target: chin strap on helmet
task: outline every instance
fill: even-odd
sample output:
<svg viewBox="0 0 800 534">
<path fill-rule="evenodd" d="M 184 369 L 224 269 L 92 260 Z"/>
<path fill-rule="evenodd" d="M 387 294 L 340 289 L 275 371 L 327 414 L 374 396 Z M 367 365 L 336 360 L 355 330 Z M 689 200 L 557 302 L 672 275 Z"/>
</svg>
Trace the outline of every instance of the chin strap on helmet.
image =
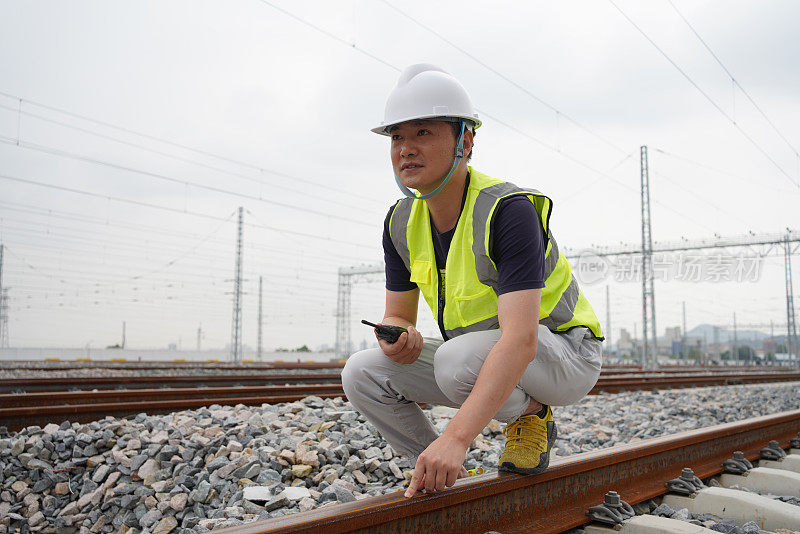
<svg viewBox="0 0 800 534">
<path fill-rule="evenodd" d="M 437 195 L 440 191 L 448 182 L 455 170 L 464 156 L 463 141 L 464 135 L 466 128 L 466 122 L 460 119 L 460 132 L 454 152 L 454 159 L 450 170 L 439 186 L 429 193 L 418 196 L 412 190 L 405 186 L 395 172 L 394 174 L 396 183 L 401 191 L 407 198 L 418 199 L 428 199 Z"/>
</svg>

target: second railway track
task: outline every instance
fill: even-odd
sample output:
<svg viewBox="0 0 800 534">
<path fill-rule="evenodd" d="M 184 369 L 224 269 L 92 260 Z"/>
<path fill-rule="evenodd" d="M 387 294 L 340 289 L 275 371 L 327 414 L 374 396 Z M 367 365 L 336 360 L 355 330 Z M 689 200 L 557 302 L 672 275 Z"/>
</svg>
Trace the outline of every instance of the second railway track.
<svg viewBox="0 0 800 534">
<path fill-rule="evenodd" d="M 28 393 L 0 393 L 0 426 L 5 426 L 12 432 L 31 425 L 43 426 L 48 423 L 59 423 L 63 421 L 88 422 L 109 416 L 122 417 L 143 413 L 162 414 L 217 404 L 226 405 L 244 404 L 249 405 L 273 404 L 296 401 L 311 395 L 326 398 L 344 396 L 339 373 L 321 374 L 285 375 L 224 377 L 223 384 L 238 384 L 219 387 L 213 379 L 208 387 L 146 388 L 163 377 L 120 377 L 142 379 L 133 383 L 143 387 L 130 389 L 107 389 L 96 391 L 36 391 Z M 590 394 L 659 389 L 768 382 L 800 381 L 800 373 L 792 372 L 747 374 L 736 373 L 689 375 L 646 374 L 639 376 L 627 376 L 602 375 Z M 198 384 L 202 376 L 170 377 L 170 384 Z M 41 380 L 48 380 L 47 385 L 54 385 L 56 379 L 35 379 L 37 385 L 42 386 Z M 301 382 L 296 384 L 263 385 L 265 382 Z M 243 385 L 229 378 L 245 380 Z"/>
</svg>

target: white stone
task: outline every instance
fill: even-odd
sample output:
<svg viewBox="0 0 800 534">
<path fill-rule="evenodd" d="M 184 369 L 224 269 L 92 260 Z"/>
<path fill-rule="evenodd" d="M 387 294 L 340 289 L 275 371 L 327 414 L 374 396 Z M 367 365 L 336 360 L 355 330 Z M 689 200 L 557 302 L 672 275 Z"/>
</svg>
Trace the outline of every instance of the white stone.
<svg viewBox="0 0 800 534">
<path fill-rule="evenodd" d="M 262 502 L 269 501 L 272 497 L 271 487 L 265 486 L 249 486 L 244 488 L 243 489 L 243 498 L 253 502 Z"/>
<path fill-rule="evenodd" d="M 293 487 L 288 487 L 282 491 L 280 495 L 284 496 L 288 499 L 293 501 L 297 501 L 305 498 L 310 497 L 310 492 L 308 488 L 300 486 L 291 486 Z"/>
</svg>

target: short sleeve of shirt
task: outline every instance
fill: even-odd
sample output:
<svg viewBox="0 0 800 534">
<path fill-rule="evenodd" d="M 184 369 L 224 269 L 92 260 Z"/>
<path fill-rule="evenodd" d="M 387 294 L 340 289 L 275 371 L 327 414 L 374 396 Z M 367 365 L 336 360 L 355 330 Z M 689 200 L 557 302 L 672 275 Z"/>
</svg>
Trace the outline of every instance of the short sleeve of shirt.
<svg viewBox="0 0 800 534">
<path fill-rule="evenodd" d="M 391 216 L 394 209 L 394 204 L 389 210 L 385 220 L 382 240 L 384 252 L 385 267 L 386 289 L 392 291 L 408 291 L 417 288 L 417 284 L 410 281 L 410 273 L 396 249 L 391 239 L 389 229 Z"/>
<path fill-rule="evenodd" d="M 500 204 L 494 220 L 492 258 L 497 266 L 499 275 L 498 286 L 498 295 L 514 291 L 544 287 L 544 270 L 545 242 L 540 220 L 534 205 L 526 196 L 508 198 Z"/>
</svg>

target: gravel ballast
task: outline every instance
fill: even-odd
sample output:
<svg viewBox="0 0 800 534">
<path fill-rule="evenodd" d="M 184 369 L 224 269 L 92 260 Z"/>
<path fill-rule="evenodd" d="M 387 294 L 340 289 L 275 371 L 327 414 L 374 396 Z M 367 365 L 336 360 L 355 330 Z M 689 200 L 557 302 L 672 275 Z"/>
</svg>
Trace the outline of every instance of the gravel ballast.
<svg viewBox="0 0 800 534">
<path fill-rule="evenodd" d="M 10 434 L 0 431 L 0 532 L 63 532 L 200 533 L 212 529 L 396 491 L 411 476 L 412 460 L 400 457 L 345 400 L 308 397 L 299 402 L 273 405 L 224 407 L 217 405 L 165 415 L 139 415 L 126 419 L 108 418 L 88 424 L 51 424 Z M 552 454 L 565 456 L 697 428 L 798 408 L 798 382 L 612 394 L 587 397 L 575 405 L 553 409 L 560 433 Z M 466 467 L 494 471 L 504 443 L 501 424 L 492 420 L 467 453 Z M 439 406 L 424 410 L 441 432 L 456 410 Z"/>
</svg>

